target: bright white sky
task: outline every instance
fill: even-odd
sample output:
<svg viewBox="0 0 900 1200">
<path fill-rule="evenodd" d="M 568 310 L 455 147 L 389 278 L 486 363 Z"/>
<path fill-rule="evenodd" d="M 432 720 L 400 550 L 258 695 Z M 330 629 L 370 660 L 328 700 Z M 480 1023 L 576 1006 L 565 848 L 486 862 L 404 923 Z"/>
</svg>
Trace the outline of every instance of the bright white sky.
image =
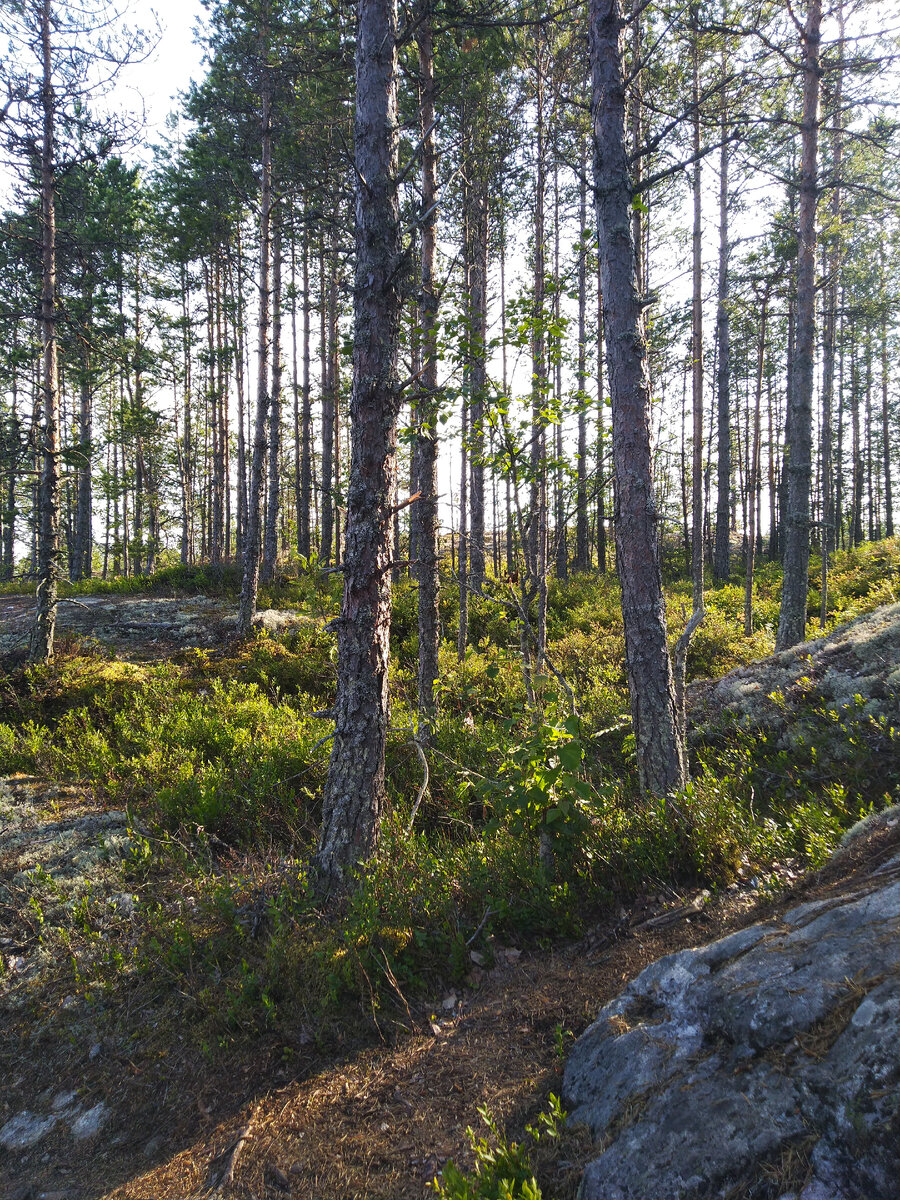
<svg viewBox="0 0 900 1200">
<path fill-rule="evenodd" d="M 119 98 L 122 107 L 139 113 L 144 107 L 147 120 L 146 142 L 153 143 L 164 129 L 166 117 L 177 108 L 177 94 L 186 88 L 190 80 L 202 78 L 202 49 L 195 41 L 195 30 L 206 14 L 199 0 L 131 0 L 127 22 L 148 29 L 154 26 L 154 13 L 162 30 L 158 47 L 145 62 L 129 67 L 123 74 Z"/>
</svg>

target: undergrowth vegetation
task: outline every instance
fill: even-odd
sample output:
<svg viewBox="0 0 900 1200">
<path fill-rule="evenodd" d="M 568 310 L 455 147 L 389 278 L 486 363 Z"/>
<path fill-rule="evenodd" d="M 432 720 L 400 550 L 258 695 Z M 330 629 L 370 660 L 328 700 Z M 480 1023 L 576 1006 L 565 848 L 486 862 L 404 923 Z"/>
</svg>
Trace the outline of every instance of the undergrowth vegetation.
<svg viewBox="0 0 900 1200">
<path fill-rule="evenodd" d="M 692 739 L 692 783 L 674 804 L 640 798 L 635 785 L 617 587 L 612 577 L 579 577 L 550 585 L 548 655 L 575 695 L 573 700 L 552 675 L 538 678 L 539 712 L 527 708 L 518 655 L 518 632 L 505 591 L 470 599 L 471 646 L 461 662 L 448 641 L 441 649 L 440 701 L 427 792 L 413 823 L 409 814 L 423 777 L 413 737 L 416 648 L 415 588 L 397 588 L 392 634 L 392 721 L 386 770 L 391 803 L 378 854 L 339 913 L 319 911 L 306 880 L 327 764 L 335 669 L 335 638 L 324 628 L 339 599 L 335 579 L 309 569 L 275 584 L 261 604 L 297 608 L 316 618 L 278 639 L 261 633 L 247 643 L 180 652 L 171 662 L 137 664 L 116 660 L 95 645 L 71 646 L 49 667 L 17 668 L 0 681 L 0 770 L 85 784 L 108 806 L 128 810 L 131 824 L 127 876 L 140 903 L 126 943 L 102 936 L 89 904 L 79 919 L 79 941 L 46 927 L 43 939 L 66 938 L 76 989 L 101 988 L 107 996 L 162 977 L 208 1050 L 265 1030 L 306 1030 L 323 1037 L 353 998 L 377 1021 L 386 1004 L 401 1017 L 409 997 L 450 981 L 475 983 L 502 943 L 538 943 L 577 936 L 592 917 L 647 888 L 676 885 L 726 886 L 740 868 L 762 876 L 776 859 L 818 864 L 859 816 L 884 803 L 900 783 L 896 720 L 861 697 L 840 707 L 828 706 L 814 688 L 788 713 L 791 737 L 780 727 L 750 729 L 724 719 Z M 690 649 L 689 677 L 715 677 L 772 651 L 780 573 L 766 564 L 757 580 L 754 634 L 743 634 L 743 589 L 737 581 L 709 591 L 707 617 Z M 836 557 L 831 574 L 831 624 L 895 598 L 900 576 L 900 545 L 892 541 Z M 149 580 L 117 581 L 116 588 L 233 592 L 231 575 L 173 568 Z M 690 602 L 687 584 L 669 587 L 670 626 L 676 634 Z M 447 587 L 441 619 L 452 633 L 457 603 Z"/>
</svg>

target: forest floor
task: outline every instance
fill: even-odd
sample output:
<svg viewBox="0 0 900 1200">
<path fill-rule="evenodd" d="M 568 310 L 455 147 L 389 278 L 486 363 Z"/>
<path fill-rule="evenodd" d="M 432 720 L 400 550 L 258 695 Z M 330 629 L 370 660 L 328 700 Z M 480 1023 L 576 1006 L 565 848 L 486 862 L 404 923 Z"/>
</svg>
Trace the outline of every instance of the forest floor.
<svg viewBox="0 0 900 1200">
<path fill-rule="evenodd" d="M 490 647 L 510 632 L 485 605 L 483 641 L 461 666 L 451 654 L 443 665 L 446 715 L 428 803 L 413 835 L 387 827 L 385 862 L 367 878 L 356 907 L 334 917 L 302 900 L 302 846 L 311 844 L 327 752 L 320 715 L 333 689 L 333 639 L 323 631 L 336 597 L 318 585 L 272 591 L 260 620 L 266 634 L 239 646 L 233 637 L 235 598 L 201 592 L 80 593 L 60 606 L 58 661 L 52 668 L 22 670 L 32 597 L 0 596 L 0 1200 L 194 1200 L 217 1191 L 247 1200 L 423 1197 L 448 1160 L 472 1166 L 467 1128 L 486 1134 L 480 1108 L 516 1139 L 560 1090 L 567 1050 L 604 1004 L 658 956 L 709 941 L 798 901 L 855 887 L 899 833 L 882 829 L 829 861 L 840 834 L 860 816 L 899 799 L 896 699 L 900 685 L 900 620 L 894 607 L 900 573 L 899 543 L 864 550 L 846 565 L 848 616 L 872 614 L 816 643 L 766 659 L 768 632 L 742 640 L 740 589 L 710 593 L 721 606 L 705 625 L 694 673 L 691 695 L 698 767 L 692 797 L 700 839 L 685 857 L 665 812 L 642 811 L 627 787 L 628 753 L 616 743 L 621 689 L 615 594 L 607 584 L 577 580 L 560 599 L 559 661 L 599 707 L 584 737 L 584 778 L 595 769 L 588 866 L 564 888 L 540 887 L 521 828 L 490 834 L 481 792 L 453 789 L 520 740 L 521 758 L 500 758 L 503 770 L 528 771 L 549 761 L 561 732 L 547 716 L 535 751 L 522 732 L 513 651 Z M 589 1149 L 582 1131 L 569 1129 L 551 1151 L 538 1147 L 538 1175 L 546 1200 L 572 1200 Z M 414 795 L 421 775 L 401 723 L 388 750 L 395 807 Z M 410 596 L 403 593 L 396 622 L 396 708 L 408 702 Z"/>
<path fill-rule="evenodd" d="M 715 895 L 651 893 L 598 924 L 577 942 L 541 950 L 494 946 L 494 966 L 469 986 L 384 1013 L 363 1032 L 357 1012 L 349 1012 L 345 1044 L 322 1047 L 301 1036 L 295 1046 L 267 1038 L 210 1056 L 201 1052 L 188 1029 L 168 1024 L 149 990 L 139 988 L 110 1023 L 104 996 L 77 1002 L 60 985 L 65 972 L 52 962 L 33 967 L 27 1007 L 8 1006 L 2 1025 L 3 1122 L 19 1112 L 48 1127 L 32 1146 L 2 1154 L 0 1192 L 8 1200 L 173 1200 L 204 1195 L 234 1166 L 230 1194 L 240 1197 L 312 1196 L 318 1199 L 421 1197 L 446 1160 L 469 1163 L 467 1126 L 484 1132 L 477 1109 L 484 1105 L 515 1137 L 559 1089 L 566 1050 L 602 1006 L 647 964 L 664 954 L 719 937 L 750 922 L 774 916 L 785 905 L 853 888 L 898 837 L 896 827 L 860 843 L 822 871 L 798 877 L 785 870 L 780 894 L 752 879 Z M 86 794 L 21 778 L 7 780 L 3 816 L 5 835 L 15 818 L 34 846 L 69 829 L 67 854 L 74 861 L 89 842 L 121 832 L 123 814 L 98 811 Z M 548 1196 L 572 1197 L 589 1143 L 574 1129 L 546 1167 Z M 94 893 L 105 892 L 113 908 L 123 900 L 113 854 L 107 853 Z M 184 887 L 179 878 L 156 879 L 160 892 Z"/>
<path fill-rule="evenodd" d="M 8 1200 L 173 1200 L 210 1193 L 231 1164 L 235 1178 L 228 1194 L 261 1200 L 289 1194 L 323 1199 L 420 1197 L 447 1159 L 469 1163 L 467 1126 L 483 1132 L 478 1110 L 482 1105 L 516 1136 L 559 1088 L 566 1051 L 603 1005 L 658 956 L 713 939 L 795 903 L 855 888 L 900 836 L 897 828 L 878 830 L 821 870 L 797 877 L 785 870 L 779 892 L 752 879 L 715 894 L 649 894 L 600 923 L 578 942 L 541 950 L 494 946 L 494 967 L 481 973 L 477 984 L 384 1013 L 367 1031 L 325 1048 L 267 1038 L 210 1056 L 200 1053 L 185 1029 L 166 1024 L 147 991 L 120 1006 L 114 1027 L 103 1021 L 104 997 L 86 1005 L 60 993 L 60 965 L 43 964 L 38 1006 L 32 990 L 28 1011 L 12 1009 L 2 1023 L 3 1121 L 22 1111 L 51 1126 L 31 1147 L 1 1154 L 0 1193 Z M 84 793 L 15 778 L 7 784 L 4 823 L 16 812 L 38 842 L 51 805 L 57 826 L 117 832 L 122 815 L 99 812 Z M 578 1173 L 590 1146 L 579 1129 L 570 1131 L 545 1167 L 547 1196 L 574 1196 Z M 120 900 L 113 858 L 97 888 Z M 157 888 L 182 888 L 179 878 L 159 879 Z M 359 1013 L 348 1013 L 350 1027 L 360 1028 Z"/>
</svg>

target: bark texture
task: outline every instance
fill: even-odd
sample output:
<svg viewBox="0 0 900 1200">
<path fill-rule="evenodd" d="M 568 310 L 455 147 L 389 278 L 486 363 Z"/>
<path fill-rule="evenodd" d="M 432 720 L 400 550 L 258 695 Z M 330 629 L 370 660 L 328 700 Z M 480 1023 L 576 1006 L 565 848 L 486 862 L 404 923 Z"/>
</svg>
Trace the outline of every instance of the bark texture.
<svg viewBox="0 0 900 1200">
<path fill-rule="evenodd" d="M 31 637 L 30 654 L 31 661 L 49 661 L 53 657 L 60 563 L 59 527 L 60 523 L 60 399 L 57 336 L 56 289 L 55 159 L 54 152 L 56 100 L 53 87 L 50 0 L 44 0 L 40 10 L 40 24 L 43 77 L 42 89 L 43 129 L 40 163 L 42 234 L 42 286 L 40 316 L 42 356 L 43 428 L 41 454 L 41 474 L 38 489 L 37 587 L 35 619 Z"/>
<path fill-rule="evenodd" d="M 657 516 L 651 469 L 649 380 L 632 230 L 633 195 L 624 145 L 625 95 L 622 61 L 624 25 L 619 0 L 590 0 L 590 36 L 595 187 L 608 374 L 612 406 L 612 432 L 615 479 L 615 526 L 617 567 L 621 584 L 627 667 L 640 782 L 644 791 L 662 796 L 684 787 L 685 769 L 671 664 L 667 646 L 665 613 L 658 553 Z"/>
<path fill-rule="evenodd" d="M 419 419 L 416 443 L 416 488 L 421 494 L 415 508 L 418 596 L 418 687 L 419 741 L 429 741 L 435 708 L 434 687 L 438 672 L 439 626 L 438 522 L 437 505 L 437 315 L 438 301 L 435 276 L 436 251 L 437 155 L 434 136 L 435 110 L 435 86 L 430 4 L 422 7 L 417 42 L 420 82 L 420 123 L 422 135 L 422 194 L 420 326 L 423 363 L 421 381 L 423 396 L 419 402 Z"/>
<path fill-rule="evenodd" d="M 400 397 L 396 378 L 401 305 L 398 282 L 401 250 L 396 175 L 397 133 L 397 17 L 395 0 L 358 0 L 355 142 L 356 192 L 356 253 L 353 382 L 351 401 L 351 449 L 342 610 L 337 622 L 339 655 L 334 740 L 324 798 L 322 824 L 316 862 L 320 889 L 329 894 L 346 888 L 353 866 L 369 857 L 377 846 L 384 795 L 384 758 L 388 719 L 388 674 L 390 607 L 391 509 L 396 461 L 396 425 Z"/>
<path fill-rule="evenodd" d="M 719 581 L 726 581 L 730 573 L 731 463 L 730 328 L 729 233 L 728 184 L 729 162 L 729 147 L 726 137 L 727 111 L 723 111 L 721 137 L 719 211 L 720 215 L 717 314 L 716 322 L 718 351 L 717 378 L 717 498 L 714 567 L 715 578 Z"/>
<path fill-rule="evenodd" d="M 265 66 L 268 50 L 268 30 L 264 19 L 260 34 L 260 60 L 262 67 L 261 104 L 262 166 L 260 208 L 260 240 L 257 392 L 250 477 L 242 588 L 237 623 L 237 636 L 246 637 L 249 633 L 256 606 L 259 578 L 262 526 L 263 477 L 267 442 L 267 422 L 269 402 L 270 276 L 270 247 L 272 166 L 271 107 L 271 83 Z"/>
<path fill-rule="evenodd" d="M 810 516 L 812 417 L 815 347 L 816 220 L 819 122 L 821 0 L 810 0 L 803 35 L 803 109 L 801 129 L 801 160 L 798 213 L 798 241 L 795 339 L 788 404 L 786 455 L 787 488 L 784 518 L 783 589 L 775 649 L 784 650 L 805 639 L 810 547 Z"/>
</svg>

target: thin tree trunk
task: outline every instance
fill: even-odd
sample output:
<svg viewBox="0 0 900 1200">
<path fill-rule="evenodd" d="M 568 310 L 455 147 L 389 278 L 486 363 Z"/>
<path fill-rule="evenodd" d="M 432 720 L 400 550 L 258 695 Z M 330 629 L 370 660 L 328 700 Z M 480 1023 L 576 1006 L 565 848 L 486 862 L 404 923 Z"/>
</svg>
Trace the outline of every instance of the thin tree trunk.
<svg viewBox="0 0 900 1200">
<path fill-rule="evenodd" d="M 792 384 L 787 425 L 787 510 L 784 515 L 784 578 L 776 646 L 779 650 L 788 648 L 803 640 L 805 634 L 810 546 L 810 516 L 812 405 L 815 347 L 815 299 L 816 223 L 820 73 L 819 53 L 820 47 L 821 0 L 810 0 L 803 35 L 803 110 L 801 130 L 801 155 L 797 271 L 797 312 L 796 345 L 792 361 Z"/>
<path fill-rule="evenodd" d="M 281 503 L 280 471 L 282 420 L 282 367 L 281 344 L 282 322 L 282 277 L 281 228 L 280 221 L 276 221 L 272 231 L 272 342 L 271 393 L 269 420 L 269 447 L 268 496 L 261 575 L 263 582 L 269 582 L 273 579 L 279 551 L 279 522 Z"/>
<path fill-rule="evenodd" d="M 693 183 L 693 258 L 692 339 L 692 500 L 691 567 L 692 589 L 692 614 L 687 625 L 677 640 L 673 659 L 682 743 L 686 733 L 685 693 L 687 653 L 694 633 L 705 618 L 704 595 L 704 526 L 705 506 L 703 470 L 703 382 L 702 209 L 702 176 L 699 81 L 699 35 L 697 27 L 697 10 L 695 6 L 692 13 L 692 47 L 693 153 L 695 161 Z"/>
<path fill-rule="evenodd" d="M 746 551 L 744 601 L 744 633 L 748 638 L 753 632 L 753 588 L 757 529 L 756 524 L 760 486 L 761 407 L 765 356 L 768 295 L 762 297 L 759 321 L 755 401 L 752 442 L 752 457 L 750 465 L 748 484 L 748 512 L 749 524 Z"/>
<path fill-rule="evenodd" d="M 882 311 L 880 337 L 882 456 L 884 494 L 885 536 L 891 539 L 894 535 L 893 501 L 892 497 L 890 415 L 888 399 L 888 331 L 887 304 Z"/>
<path fill-rule="evenodd" d="M 309 229 L 305 226 L 303 246 L 303 377 L 301 431 L 301 450 L 298 503 L 298 551 L 308 559 L 311 553 L 311 533 L 310 522 L 313 499 L 312 492 L 312 425 L 310 372 L 311 364 L 311 307 L 309 261 Z"/>
<path fill-rule="evenodd" d="M 268 51 L 268 5 L 264 7 L 259 37 L 259 59 L 261 66 L 261 123 L 262 161 L 260 207 L 260 250 L 258 300 L 258 365 L 256 406 L 248 504 L 247 536 L 244 549 L 243 580 L 237 622 L 238 637 L 249 636 L 252 619 L 255 614 L 258 589 L 263 511 L 263 480 L 266 446 L 266 432 L 269 404 L 270 278 L 270 246 L 272 163 L 271 108 L 271 81 L 267 67 Z"/>
<path fill-rule="evenodd" d="M 488 201 L 484 184 L 478 179 L 475 188 L 471 230 L 471 252 L 469 282 L 469 373 L 471 408 L 469 448 L 470 470 L 470 532 L 468 540 L 471 587 L 480 592 L 485 579 L 485 482 L 484 459 L 484 414 L 486 385 L 487 321 L 487 287 L 489 220 Z"/>
<path fill-rule="evenodd" d="M 42 466 L 37 499 L 37 569 L 36 612 L 30 640 L 30 659 L 35 662 L 53 659 L 60 561 L 59 532 L 60 508 L 60 455 L 61 449 L 59 376 L 57 350 L 55 172 L 55 98 L 52 74 L 52 55 L 50 38 L 51 0 L 42 0 L 40 11 L 40 28 L 43 75 L 41 97 L 43 116 L 43 131 L 40 160 L 42 227 L 42 284 L 40 314 L 42 357 L 43 427 L 41 451 Z"/>
<path fill-rule="evenodd" d="M 582 151 L 579 205 L 578 316 L 578 351 L 576 381 L 578 412 L 577 487 L 576 508 L 576 528 L 574 568 L 575 572 L 586 572 L 590 565 L 588 505 L 587 419 L 586 368 L 586 309 L 587 251 L 586 242 L 587 220 L 587 172 L 586 153 Z"/>
<path fill-rule="evenodd" d="M 625 90 L 622 59 L 624 26 L 620 0 L 590 0 L 590 38 L 594 148 L 594 176 L 608 366 L 613 413 L 613 449 L 616 478 L 616 534 L 617 566 L 621 583 L 626 656 L 640 787 L 653 795 L 667 795 L 685 786 L 686 773 L 672 670 L 667 645 L 665 611 L 659 563 L 656 502 L 651 471 L 649 378 L 631 223 L 634 195 L 629 177 L 625 145 Z"/>
<path fill-rule="evenodd" d="M 437 505 L 437 322 L 438 300 L 435 276 L 436 258 L 437 155 L 434 134 L 436 96 L 430 0 L 422 0 L 417 33 L 420 96 L 419 115 L 422 145 L 421 296 L 419 311 L 421 338 L 422 370 L 416 441 L 417 487 L 420 497 L 415 506 L 418 595 L 418 740 L 427 744 L 431 740 L 436 705 L 434 689 L 438 674 L 439 628 L 438 520 Z"/>
<path fill-rule="evenodd" d="M 729 148 L 727 140 L 727 111 L 723 108 L 721 131 L 719 213 L 719 259 L 717 315 L 717 419 L 717 489 L 716 534 L 714 558 L 714 576 L 719 581 L 726 581 L 730 573 L 730 551 L 731 445 L 730 346 L 729 271 L 729 231 L 728 192 Z"/>
<path fill-rule="evenodd" d="M 356 48 L 356 110 L 354 147 L 356 174 L 356 259 L 353 387 L 351 401 L 352 449 L 347 504 L 347 538 L 343 565 L 344 589 L 341 614 L 337 622 L 339 655 L 334 739 L 323 803 L 323 817 L 316 862 L 320 887 L 328 893 L 349 885 L 348 871 L 376 850 L 385 798 L 384 761 L 388 719 L 388 676 L 390 609 L 390 505 L 396 470 L 396 424 L 398 412 L 397 358 L 401 311 L 398 271 L 401 248 L 396 168 L 397 150 L 397 17 L 395 0 L 358 0 L 358 28 Z"/>
</svg>

